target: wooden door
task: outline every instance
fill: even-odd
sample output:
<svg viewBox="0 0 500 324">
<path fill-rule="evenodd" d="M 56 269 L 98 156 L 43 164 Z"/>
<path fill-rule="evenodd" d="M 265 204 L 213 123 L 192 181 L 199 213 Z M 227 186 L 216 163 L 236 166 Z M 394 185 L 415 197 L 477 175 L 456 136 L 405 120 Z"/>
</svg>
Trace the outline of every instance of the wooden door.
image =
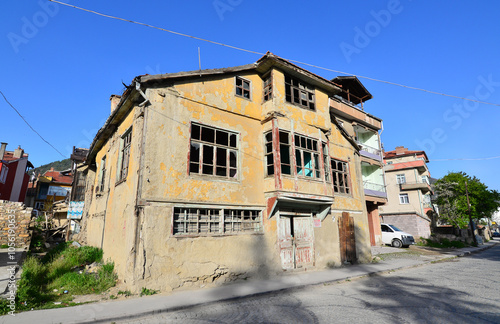
<svg viewBox="0 0 500 324">
<path fill-rule="evenodd" d="M 354 263 L 356 260 L 356 248 L 354 226 L 354 220 L 347 212 L 343 212 L 341 218 L 339 218 L 339 234 L 340 244 L 341 262 L 343 263 L 347 262 Z"/>
<path fill-rule="evenodd" d="M 313 235 L 312 216 L 309 212 L 307 215 L 296 213 L 292 214 L 288 213 L 280 213 L 279 219 L 278 236 L 278 240 L 280 251 L 281 261 L 283 269 L 291 269 L 309 267 L 314 266 L 314 252 Z"/>
</svg>

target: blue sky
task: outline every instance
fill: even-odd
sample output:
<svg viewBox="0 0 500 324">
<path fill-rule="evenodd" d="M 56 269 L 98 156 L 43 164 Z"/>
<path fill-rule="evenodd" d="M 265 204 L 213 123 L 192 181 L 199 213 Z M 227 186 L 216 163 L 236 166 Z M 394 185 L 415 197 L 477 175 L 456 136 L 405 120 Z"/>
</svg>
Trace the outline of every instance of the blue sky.
<svg viewBox="0 0 500 324">
<path fill-rule="evenodd" d="M 284 58 L 305 62 L 331 69 L 462 97 L 500 104 L 499 23 L 500 2 L 494 1 L 359 1 L 261 1 L 239 0 L 177 1 L 128 1 L 66 0 L 70 4 L 263 53 L 270 51 Z M 0 141 L 9 143 L 8 149 L 12 150 L 21 144 L 35 166 L 69 157 L 72 146 L 87 147 L 109 114 L 109 95 L 123 92 L 122 82 L 129 84 L 135 75 L 176 72 L 198 69 L 198 47 L 200 47 L 202 68 L 220 68 L 256 62 L 259 56 L 129 23 L 106 18 L 43 0 L 3 1 L 0 5 L 0 54 L 0 90 L 38 132 L 61 152 L 62 156 L 40 139 L 0 97 Z M 402 145 L 414 150 L 425 149 L 430 159 L 429 168 L 433 177 L 442 177 L 450 171 L 463 171 L 477 177 L 492 189 L 500 190 L 500 172 L 494 172 L 499 165 L 500 159 L 437 161 L 444 159 L 476 159 L 500 156 L 500 146 L 497 136 L 500 107 L 436 95 L 369 80 L 361 79 L 374 98 L 365 104 L 365 110 L 385 121 L 382 139 L 386 151 Z M 341 74 L 316 68 L 304 67 L 328 79 Z"/>
</svg>

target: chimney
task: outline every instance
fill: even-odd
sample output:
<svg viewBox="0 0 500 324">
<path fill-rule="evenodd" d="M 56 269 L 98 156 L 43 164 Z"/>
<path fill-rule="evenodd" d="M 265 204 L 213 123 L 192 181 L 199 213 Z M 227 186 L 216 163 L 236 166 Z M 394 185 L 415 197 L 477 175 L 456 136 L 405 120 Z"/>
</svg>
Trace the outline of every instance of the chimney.
<svg viewBox="0 0 500 324">
<path fill-rule="evenodd" d="M 1 142 L 0 153 L 0 160 L 2 160 L 5 152 L 6 150 L 7 143 Z"/>
<path fill-rule="evenodd" d="M 120 101 L 121 97 L 120 95 L 112 95 L 110 96 L 111 106 L 111 113 L 110 111 L 111 115 L 115 109 Z"/>
<path fill-rule="evenodd" d="M 14 153 L 13 157 L 16 158 L 22 158 L 24 154 L 24 150 L 22 149 L 21 148 L 20 144 L 17 149 L 14 152 Z"/>
<path fill-rule="evenodd" d="M 403 146 L 399 146 L 395 148 L 396 152 L 396 156 L 397 155 L 405 154 L 408 149 Z"/>
</svg>

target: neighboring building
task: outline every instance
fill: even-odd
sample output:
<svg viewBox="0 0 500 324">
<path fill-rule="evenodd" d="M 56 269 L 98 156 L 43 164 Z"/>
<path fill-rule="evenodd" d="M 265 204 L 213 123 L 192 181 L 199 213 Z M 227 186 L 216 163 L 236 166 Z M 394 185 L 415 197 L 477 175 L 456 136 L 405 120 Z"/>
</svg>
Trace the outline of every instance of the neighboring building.
<svg viewBox="0 0 500 324">
<path fill-rule="evenodd" d="M 370 231 L 370 242 L 372 246 L 381 244 L 381 228 L 379 214 L 379 207 L 387 203 L 387 193 L 386 193 L 381 142 L 379 132 L 382 128 L 382 120 L 364 111 L 364 103 L 373 97 L 359 80 L 354 76 L 335 77 L 332 81 L 342 87 L 343 91 L 331 98 L 331 109 L 332 119 L 336 119 L 355 140 L 360 147 L 362 178 Z"/>
<path fill-rule="evenodd" d="M 66 200 L 71 192 L 71 188 L 73 177 L 70 170 L 60 171 L 56 171 L 52 168 L 41 175 L 40 174 L 36 177 L 33 177 L 28 194 L 31 198 L 29 204 L 30 207 L 34 207 L 34 209 L 41 211 L 50 211 L 52 203 L 60 201 Z M 61 215 L 67 211 L 59 204 L 58 208 L 59 218 L 65 218 Z"/>
<path fill-rule="evenodd" d="M 71 155 L 73 180 L 71 193 L 69 201 L 67 218 L 71 220 L 71 234 L 79 234 L 82 226 L 84 225 L 85 219 L 82 219 L 83 213 L 86 190 L 86 179 L 88 167 L 85 163 L 88 152 L 89 149 L 73 147 L 73 152 Z M 87 242 L 83 234 L 79 236 L 73 236 L 74 239 L 77 239 L 81 242 Z"/>
<path fill-rule="evenodd" d="M 20 146 L 15 151 L 6 151 L 7 143 L 1 143 L 0 150 L 0 200 L 3 200 L 17 202 L 24 202 L 25 199 L 29 181 L 28 171 L 33 168 L 32 163 L 28 160 L 28 156 Z"/>
<path fill-rule="evenodd" d="M 194 286 L 201 286 L 295 269 L 319 269 L 340 265 L 347 262 L 371 262 L 369 227 L 364 197 L 359 146 L 331 114 L 332 97 L 342 91 L 340 86 L 269 53 L 253 64 L 228 68 L 136 77 L 121 96 L 111 96 L 111 114 L 94 139 L 87 157 L 86 196 L 84 210 L 86 239 L 88 244 L 103 247 L 105 259 L 111 258 L 119 275 L 132 290 L 147 287 L 165 291 Z"/>
<path fill-rule="evenodd" d="M 430 162 L 424 151 L 410 151 L 403 146 L 399 146 L 393 151 L 384 152 L 385 170 L 386 174 L 388 198 L 388 202 L 381 212 L 381 216 L 384 222 L 392 224 L 411 234 L 416 238 L 422 237 L 427 238 L 431 236 L 430 225 L 431 220 L 430 216 L 433 211 L 431 200 L 432 191 L 429 180 L 430 174 L 426 163 Z"/>
</svg>

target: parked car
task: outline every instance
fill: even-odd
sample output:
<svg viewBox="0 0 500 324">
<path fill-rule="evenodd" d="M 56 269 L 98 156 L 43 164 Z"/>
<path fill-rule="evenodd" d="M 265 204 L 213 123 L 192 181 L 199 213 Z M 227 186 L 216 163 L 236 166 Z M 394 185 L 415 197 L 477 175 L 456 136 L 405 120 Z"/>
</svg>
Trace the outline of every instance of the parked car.
<svg viewBox="0 0 500 324">
<path fill-rule="evenodd" d="M 386 224 L 382 223 L 381 225 L 382 239 L 382 243 L 390 245 L 397 248 L 406 247 L 410 247 L 408 246 L 416 243 L 413 236 L 401 230 L 395 226 L 390 224 Z"/>
<path fill-rule="evenodd" d="M 492 235 L 492 237 L 500 237 L 500 233 L 498 232 L 493 232 Z"/>
</svg>

